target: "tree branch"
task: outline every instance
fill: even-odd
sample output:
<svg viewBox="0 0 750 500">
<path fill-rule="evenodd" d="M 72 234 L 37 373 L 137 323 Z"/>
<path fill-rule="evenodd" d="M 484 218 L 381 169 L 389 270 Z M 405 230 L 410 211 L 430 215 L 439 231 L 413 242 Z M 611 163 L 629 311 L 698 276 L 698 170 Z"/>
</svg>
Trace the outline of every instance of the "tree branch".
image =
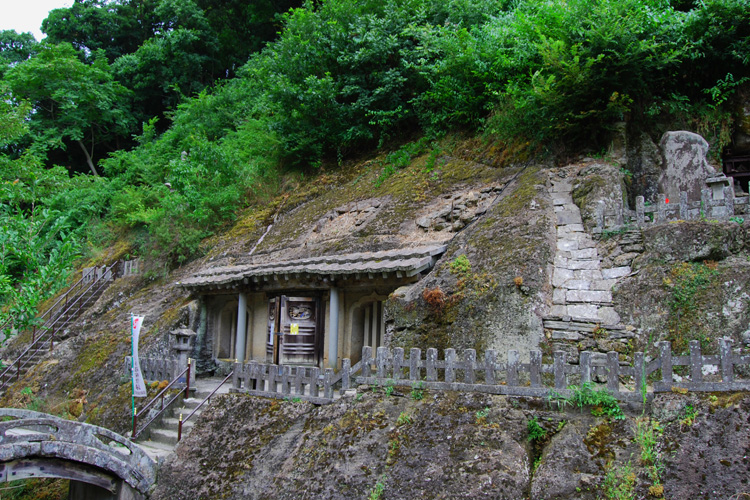
<svg viewBox="0 0 750 500">
<path fill-rule="evenodd" d="M 99 175 L 93 163 L 90 155 L 88 151 L 81 140 L 79 139 L 77 142 L 83 151 L 85 155 L 87 163 L 91 170 L 94 175 L 97 176 Z"/>
</svg>

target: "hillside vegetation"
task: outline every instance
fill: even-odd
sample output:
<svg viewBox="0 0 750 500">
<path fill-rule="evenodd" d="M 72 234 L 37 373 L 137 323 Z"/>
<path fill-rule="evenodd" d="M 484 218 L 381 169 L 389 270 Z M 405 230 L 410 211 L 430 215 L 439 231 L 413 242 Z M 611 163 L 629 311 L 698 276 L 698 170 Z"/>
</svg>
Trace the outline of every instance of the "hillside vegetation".
<svg viewBox="0 0 750 500">
<path fill-rule="evenodd" d="M 62 285 L 76 259 L 96 260 L 101 250 L 120 240 L 121 254 L 148 256 L 154 270 L 177 266 L 208 250 L 203 242 L 248 209 L 291 186 L 289 179 L 309 178 L 368 151 L 388 152 L 376 184 L 418 156 L 436 151 L 436 140 L 447 132 L 468 131 L 510 152 L 508 159 L 545 153 L 560 158 L 583 149 L 602 151 L 616 122 L 655 135 L 669 127 L 701 132 L 717 153 L 730 142 L 737 92 L 750 78 L 750 2 L 746 0 L 562 0 L 538 1 L 421 0 L 286 2 L 214 2 L 207 0 L 133 0 L 111 3 L 98 0 L 77 0 L 71 8 L 53 11 L 43 25 L 49 37 L 42 43 L 12 31 L 0 32 L 0 244 L 0 325 L 10 318 L 18 327 L 30 324 L 39 301 Z"/>
</svg>

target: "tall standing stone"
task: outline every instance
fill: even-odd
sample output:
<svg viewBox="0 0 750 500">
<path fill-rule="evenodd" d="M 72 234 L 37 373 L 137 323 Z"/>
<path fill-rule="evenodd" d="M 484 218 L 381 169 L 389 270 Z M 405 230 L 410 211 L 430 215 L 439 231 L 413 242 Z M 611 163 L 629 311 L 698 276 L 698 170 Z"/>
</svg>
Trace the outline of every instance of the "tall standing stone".
<svg viewBox="0 0 750 500">
<path fill-rule="evenodd" d="M 700 135 L 686 131 L 665 132 L 660 141 L 662 159 L 662 171 L 659 181 L 659 192 L 665 194 L 669 200 L 679 201 L 681 191 L 687 192 L 689 201 L 696 201 L 701 199 L 701 189 L 705 184 L 705 180 L 716 175 L 716 171 L 708 163 L 706 158 L 709 148 L 708 143 Z"/>
</svg>

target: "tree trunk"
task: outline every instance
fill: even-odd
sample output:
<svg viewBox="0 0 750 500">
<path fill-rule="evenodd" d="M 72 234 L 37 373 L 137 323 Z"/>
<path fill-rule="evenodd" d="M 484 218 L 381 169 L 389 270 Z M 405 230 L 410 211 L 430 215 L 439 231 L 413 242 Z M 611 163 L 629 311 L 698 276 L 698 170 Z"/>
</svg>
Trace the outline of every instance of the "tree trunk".
<svg viewBox="0 0 750 500">
<path fill-rule="evenodd" d="M 77 140 L 78 143 L 85 155 L 87 163 L 91 170 L 94 175 L 97 176 L 99 175 L 86 148 L 82 142 L 81 140 Z"/>
</svg>

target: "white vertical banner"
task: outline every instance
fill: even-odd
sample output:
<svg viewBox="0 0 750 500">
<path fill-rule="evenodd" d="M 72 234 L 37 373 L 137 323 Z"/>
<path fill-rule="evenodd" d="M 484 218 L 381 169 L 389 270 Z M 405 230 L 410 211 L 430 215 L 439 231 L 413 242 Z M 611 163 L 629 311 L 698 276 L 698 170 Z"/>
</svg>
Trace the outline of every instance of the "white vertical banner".
<svg viewBox="0 0 750 500">
<path fill-rule="evenodd" d="M 131 317 L 132 343 L 132 377 L 133 397 L 147 397 L 147 391 L 140 366 L 138 350 L 139 336 L 140 331 L 144 317 L 135 315 Z"/>
</svg>

